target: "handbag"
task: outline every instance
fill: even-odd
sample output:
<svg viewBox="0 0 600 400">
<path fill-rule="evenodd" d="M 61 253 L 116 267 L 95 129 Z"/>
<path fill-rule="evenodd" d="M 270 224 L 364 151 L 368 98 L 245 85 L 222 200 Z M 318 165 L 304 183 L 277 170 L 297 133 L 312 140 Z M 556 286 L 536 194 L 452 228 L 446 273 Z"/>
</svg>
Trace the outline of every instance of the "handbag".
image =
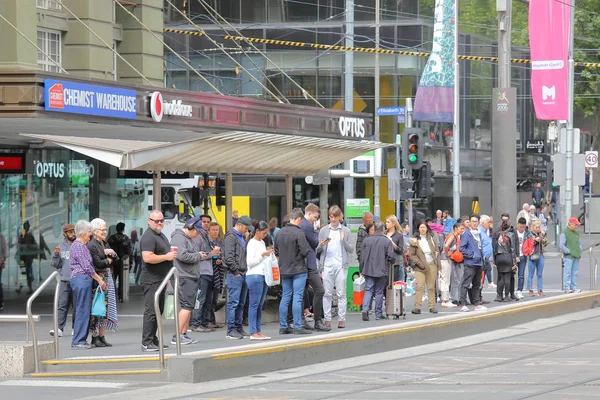
<svg viewBox="0 0 600 400">
<path fill-rule="evenodd" d="M 96 317 L 106 317 L 106 307 L 105 300 L 106 300 L 104 291 L 102 290 L 101 286 L 98 286 L 95 292 L 92 305 L 92 309 L 91 314 Z"/>
<path fill-rule="evenodd" d="M 163 314 L 165 319 L 174 319 L 175 307 L 174 299 L 174 295 L 166 295 L 164 306 L 164 310 Z"/>
<path fill-rule="evenodd" d="M 270 287 L 275 286 L 280 284 L 280 272 L 277 257 L 272 253 L 267 262 L 265 262 L 264 271 L 265 280 L 266 284 Z"/>
</svg>

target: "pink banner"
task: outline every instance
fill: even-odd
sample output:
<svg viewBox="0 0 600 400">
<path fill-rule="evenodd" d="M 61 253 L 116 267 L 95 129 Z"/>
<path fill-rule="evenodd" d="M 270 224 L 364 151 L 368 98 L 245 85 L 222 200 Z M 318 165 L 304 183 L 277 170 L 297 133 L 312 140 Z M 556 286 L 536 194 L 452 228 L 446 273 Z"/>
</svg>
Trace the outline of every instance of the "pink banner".
<svg viewBox="0 0 600 400">
<path fill-rule="evenodd" d="M 536 115 L 539 120 L 568 120 L 568 66 L 569 34 L 571 0 L 556 1 L 552 0 L 529 0 L 529 37 L 532 65 L 531 89 Z"/>
</svg>

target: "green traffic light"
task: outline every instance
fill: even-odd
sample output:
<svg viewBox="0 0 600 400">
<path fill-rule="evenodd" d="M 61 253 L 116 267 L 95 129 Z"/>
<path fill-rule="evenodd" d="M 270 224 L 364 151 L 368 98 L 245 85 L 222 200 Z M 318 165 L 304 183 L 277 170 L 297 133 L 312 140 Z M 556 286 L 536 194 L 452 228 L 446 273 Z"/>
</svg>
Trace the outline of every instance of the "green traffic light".
<svg viewBox="0 0 600 400">
<path fill-rule="evenodd" d="M 408 161 L 411 163 L 416 163 L 418 158 L 416 154 L 411 154 L 410 156 L 409 154 Z"/>
</svg>

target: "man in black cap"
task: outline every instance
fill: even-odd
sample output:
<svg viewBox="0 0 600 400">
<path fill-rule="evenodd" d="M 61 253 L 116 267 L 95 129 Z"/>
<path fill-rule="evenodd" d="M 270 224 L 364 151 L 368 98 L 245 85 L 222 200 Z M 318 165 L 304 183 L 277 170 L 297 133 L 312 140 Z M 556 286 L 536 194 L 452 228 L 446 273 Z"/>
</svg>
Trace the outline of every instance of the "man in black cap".
<svg viewBox="0 0 600 400">
<path fill-rule="evenodd" d="M 222 264 L 226 271 L 226 283 L 228 290 L 228 295 L 226 309 L 227 339 L 241 339 L 251 336 L 242 327 L 243 312 L 248 292 L 248 288 L 245 280 L 245 276 L 247 271 L 246 256 L 247 234 L 254 231 L 250 217 L 246 216 L 242 216 L 237 221 L 235 225 L 226 235 L 223 242 L 222 255 Z"/>
<path fill-rule="evenodd" d="M 75 228 L 73 224 L 67 224 L 62 227 L 64 239 L 54 250 L 51 260 L 51 266 L 57 269 L 60 274 L 61 279 L 58 309 L 58 333 L 51 329 L 49 333 L 52 337 L 57 333 L 59 337 L 63 337 L 63 332 L 66 321 L 69 308 L 73 305 L 73 299 L 70 281 L 71 270 L 70 267 L 70 252 L 71 244 L 76 240 L 75 232 Z M 75 318 L 75 307 L 73 307 L 73 316 L 72 321 L 74 324 Z"/>
<path fill-rule="evenodd" d="M 132 250 L 132 246 L 130 238 L 124 233 L 125 225 L 123 222 L 119 222 L 116 226 L 116 233 L 112 235 L 107 239 L 110 246 L 118 255 L 118 259 L 114 261 L 112 265 L 113 273 L 113 277 L 116 286 L 118 281 L 118 298 L 121 303 L 123 300 L 123 279 L 127 279 L 127 277 L 123 277 L 123 269 L 124 263 L 129 263 L 129 257 Z"/>
</svg>

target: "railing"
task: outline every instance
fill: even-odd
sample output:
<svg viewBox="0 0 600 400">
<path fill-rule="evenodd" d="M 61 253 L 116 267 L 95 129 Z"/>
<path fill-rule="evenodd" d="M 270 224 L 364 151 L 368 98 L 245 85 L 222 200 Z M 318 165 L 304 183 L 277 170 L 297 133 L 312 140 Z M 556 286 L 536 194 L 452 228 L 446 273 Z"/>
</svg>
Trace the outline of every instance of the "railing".
<svg viewBox="0 0 600 400">
<path fill-rule="evenodd" d="M 3 322 L 25 322 L 26 326 L 26 342 L 29 343 L 29 325 L 30 321 L 28 315 L 0 315 L 0 323 Z M 32 315 L 34 323 L 35 322 L 39 322 L 40 320 L 40 316 L 38 315 Z"/>
<path fill-rule="evenodd" d="M 596 290 L 596 286 L 598 269 L 598 261 L 596 257 L 594 252 L 594 248 L 600 245 L 600 244 L 596 244 L 594 245 L 589 247 L 589 257 L 590 279 L 590 289 L 591 291 Z"/>
<path fill-rule="evenodd" d="M 39 359 L 36 329 L 34 324 L 35 320 L 32 314 L 32 303 L 52 280 L 56 280 L 57 284 L 55 291 L 53 306 L 53 317 L 54 335 L 55 357 L 57 360 L 59 357 L 58 324 L 57 313 L 60 288 L 60 275 L 58 271 L 54 271 L 29 298 L 27 302 L 26 311 L 28 320 L 31 326 L 33 346 L 35 374 L 39 372 Z"/>
<path fill-rule="evenodd" d="M 162 314 L 160 310 L 160 295 L 165 288 L 172 277 L 174 277 L 174 318 L 176 337 L 176 347 L 177 355 L 181 355 L 181 344 L 179 328 L 179 318 L 178 314 L 179 300 L 178 290 L 179 284 L 179 274 L 175 266 L 173 267 L 166 276 L 156 292 L 154 299 L 154 304 L 158 330 L 159 350 L 159 361 L 161 370 L 166 368 L 163 344 Z"/>
</svg>

